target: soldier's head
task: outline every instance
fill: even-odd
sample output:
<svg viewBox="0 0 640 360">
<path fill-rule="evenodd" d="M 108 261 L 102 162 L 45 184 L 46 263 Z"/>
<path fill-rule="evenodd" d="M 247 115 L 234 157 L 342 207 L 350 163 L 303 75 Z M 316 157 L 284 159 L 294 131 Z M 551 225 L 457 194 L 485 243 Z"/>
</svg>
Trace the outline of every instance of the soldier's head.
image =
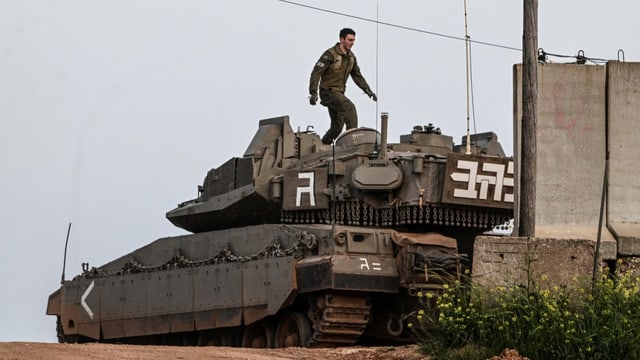
<svg viewBox="0 0 640 360">
<path fill-rule="evenodd" d="M 342 49 L 346 51 L 350 50 L 353 45 L 355 41 L 355 32 L 353 29 L 349 28 L 343 28 L 342 30 L 341 28 L 339 35 L 340 45 Z"/>
</svg>

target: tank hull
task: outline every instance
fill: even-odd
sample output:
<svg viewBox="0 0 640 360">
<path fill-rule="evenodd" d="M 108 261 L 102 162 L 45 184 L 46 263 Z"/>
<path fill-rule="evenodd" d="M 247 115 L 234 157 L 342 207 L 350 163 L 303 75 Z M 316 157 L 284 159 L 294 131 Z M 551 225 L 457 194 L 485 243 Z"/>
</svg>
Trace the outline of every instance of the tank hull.
<svg viewBox="0 0 640 360">
<path fill-rule="evenodd" d="M 212 330 L 237 331 L 238 339 L 248 325 L 263 321 L 280 322 L 284 313 L 349 313 L 347 318 L 324 316 L 306 317 L 311 332 L 301 345 L 333 346 L 357 343 L 366 332 L 368 337 L 407 340 L 411 337 L 407 332 L 390 334 L 384 325 L 393 315 L 399 318 L 406 315 L 407 306 L 416 302 L 415 290 L 432 288 L 433 284 L 416 280 L 400 272 L 396 256 L 403 236 L 389 229 L 323 225 L 286 226 L 278 225 L 261 225 L 249 227 L 163 238 L 98 268 L 94 268 L 64 283 L 49 299 L 47 314 L 59 316 L 61 341 L 105 341 L 157 343 L 168 334 L 188 334 L 196 342 Z M 379 302 L 396 304 L 397 312 L 385 312 L 376 329 L 372 308 Z M 419 246 L 443 249 L 456 263 L 457 255 L 455 243 L 423 242 Z"/>
</svg>

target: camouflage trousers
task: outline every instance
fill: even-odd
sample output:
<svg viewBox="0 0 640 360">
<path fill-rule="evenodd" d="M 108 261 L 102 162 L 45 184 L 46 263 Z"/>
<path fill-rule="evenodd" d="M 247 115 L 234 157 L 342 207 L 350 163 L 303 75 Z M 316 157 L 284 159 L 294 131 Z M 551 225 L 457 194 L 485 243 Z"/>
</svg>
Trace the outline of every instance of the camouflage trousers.
<svg viewBox="0 0 640 360">
<path fill-rule="evenodd" d="M 322 142 L 325 144 L 331 144 L 340 134 L 345 124 L 346 124 L 346 130 L 358 127 L 357 111 L 354 104 L 345 96 L 343 92 L 337 91 L 333 91 L 326 89 L 320 89 L 320 97 L 322 105 L 327 107 L 331 121 L 331 125 L 329 129 L 322 138 Z"/>
</svg>

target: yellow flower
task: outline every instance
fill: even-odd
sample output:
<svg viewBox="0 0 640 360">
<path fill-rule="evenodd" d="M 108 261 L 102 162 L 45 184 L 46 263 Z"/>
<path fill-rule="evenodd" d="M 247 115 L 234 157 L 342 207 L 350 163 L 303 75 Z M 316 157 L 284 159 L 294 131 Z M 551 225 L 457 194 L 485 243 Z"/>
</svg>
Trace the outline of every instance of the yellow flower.
<svg viewBox="0 0 640 360">
<path fill-rule="evenodd" d="M 544 274 L 541 276 L 541 280 L 543 281 L 547 280 L 547 276 L 548 275 Z"/>
<path fill-rule="evenodd" d="M 420 297 L 424 296 L 423 295 L 423 294 L 420 290 L 418 293 L 417 291 L 417 296 Z"/>
<path fill-rule="evenodd" d="M 408 328 L 412 328 L 413 326 L 413 324 L 411 323 L 409 323 L 407 324 Z"/>
<path fill-rule="evenodd" d="M 424 311 L 425 310 L 421 309 L 418 311 L 418 315 L 424 315 Z"/>
</svg>

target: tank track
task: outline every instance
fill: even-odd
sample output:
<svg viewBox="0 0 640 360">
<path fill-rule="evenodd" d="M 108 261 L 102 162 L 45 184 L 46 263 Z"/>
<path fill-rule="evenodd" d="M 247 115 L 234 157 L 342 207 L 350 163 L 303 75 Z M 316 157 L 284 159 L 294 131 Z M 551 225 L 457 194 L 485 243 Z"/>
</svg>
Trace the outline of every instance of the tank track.
<svg viewBox="0 0 640 360">
<path fill-rule="evenodd" d="M 311 301 L 308 316 L 312 321 L 312 326 L 314 331 L 309 342 L 309 347 L 330 347 L 351 345 L 355 344 L 363 333 L 369 321 L 371 306 L 370 298 L 365 295 L 358 295 L 329 293 L 319 296 Z"/>
<path fill-rule="evenodd" d="M 60 318 L 60 316 L 57 317 L 56 326 L 56 331 L 57 339 L 59 343 L 78 343 L 83 342 L 79 340 L 82 340 L 80 336 L 76 335 L 65 335 L 62 324 Z"/>
</svg>

